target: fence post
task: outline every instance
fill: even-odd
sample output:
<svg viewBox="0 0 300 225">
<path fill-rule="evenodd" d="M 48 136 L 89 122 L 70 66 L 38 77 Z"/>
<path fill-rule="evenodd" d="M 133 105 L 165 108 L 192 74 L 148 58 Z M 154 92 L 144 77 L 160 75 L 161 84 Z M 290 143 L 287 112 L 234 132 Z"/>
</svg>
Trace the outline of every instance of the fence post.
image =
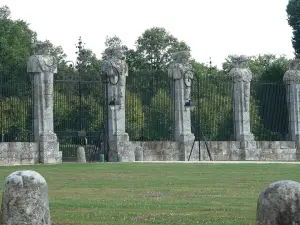
<svg viewBox="0 0 300 225">
<path fill-rule="evenodd" d="M 233 77 L 233 104 L 234 136 L 236 141 L 253 141 L 255 136 L 251 133 L 250 124 L 250 83 L 252 78 L 252 74 L 250 70 L 246 66 L 247 60 L 247 56 L 238 56 L 234 55 L 230 56 L 232 63 L 233 68 L 231 69 L 229 74 Z"/>
<path fill-rule="evenodd" d="M 295 141 L 300 141 L 300 136 L 299 138 L 300 132 L 300 59 L 293 59 L 295 60 L 291 60 L 289 65 L 289 69 L 284 75 L 283 80 L 286 86 L 287 99 L 288 111 L 289 118 L 288 129 L 288 140 Z"/>
<path fill-rule="evenodd" d="M 168 70 L 168 76 L 174 80 L 173 93 L 174 91 L 174 111 L 175 109 L 174 117 L 175 129 L 174 137 L 175 141 L 180 142 L 180 152 L 179 161 L 186 161 L 188 158 L 188 154 L 195 138 L 194 134 L 191 131 L 191 107 L 193 104 L 191 101 L 191 87 L 193 76 L 192 65 L 188 62 L 190 55 L 190 51 L 182 51 L 171 54 L 173 60 L 170 64 Z"/>
<path fill-rule="evenodd" d="M 107 108 L 108 113 L 107 117 L 108 121 L 108 133 L 109 145 L 108 160 L 111 162 L 116 162 L 121 160 L 124 161 L 134 161 L 134 150 L 129 147 L 129 135 L 125 131 L 125 106 L 126 78 L 128 75 L 128 68 L 126 63 L 124 54 L 123 50 L 121 46 L 116 46 L 105 49 L 104 56 L 105 59 L 102 63 L 101 67 L 101 71 L 104 75 L 106 79 L 106 92 L 107 99 L 106 99 L 108 107 Z"/>
<path fill-rule="evenodd" d="M 34 141 L 39 143 L 39 158 L 40 162 L 45 164 L 49 163 L 61 163 L 62 159 L 62 152 L 59 151 L 59 145 L 56 134 L 54 133 L 53 114 L 53 76 L 57 71 L 56 59 L 52 56 L 50 56 L 50 49 L 48 45 L 42 42 L 38 42 L 33 45 L 34 55 L 30 57 L 27 66 L 27 72 L 32 73 L 33 77 L 33 106 L 34 108 L 33 113 Z"/>
<path fill-rule="evenodd" d="M 235 140 L 241 142 L 241 149 L 240 158 L 243 160 L 259 160 L 260 154 L 261 149 L 258 149 L 256 145 L 256 141 L 254 140 L 254 136 L 251 132 L 250 119 L 250 106 L 250 83 L 252 78 L 252 74 L 250 70 L 246 65 L 248 57 L 242 55 L 242 56 L 233 55 L 229 57 L 232 62 L 233 67 L 230 72 L 230 76 L 232 76 L 233 80 L 233 106 L 234 134 Z"/>
</svg>

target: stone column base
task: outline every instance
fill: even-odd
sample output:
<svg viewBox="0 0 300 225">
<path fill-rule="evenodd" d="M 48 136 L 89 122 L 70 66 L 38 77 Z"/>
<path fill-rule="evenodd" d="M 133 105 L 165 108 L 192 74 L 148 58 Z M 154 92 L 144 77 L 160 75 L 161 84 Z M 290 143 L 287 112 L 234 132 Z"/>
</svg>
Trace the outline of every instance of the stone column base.
<svg viewBox="0 0 300 225">
<path fill-rule="evenodd" d="M 63 152 L 59 151 L 59 142 L 55 141 L 50 141 L 48 142 L 42 141 L 39 143 L 40 159 L 40 163 L 45 164 L 57 164 L 62 163 L 62 153 Z"/>
<path fill-rule="evenodd" d="M 241 144 L 241 159 L 244 160 L 250 160 L 248 161 L 254 160 L 252 161 L 260 160 L 261 151 L 262 150 L 257 148 L 256 141 L 242 141 Z"/>
<path fill-rule="evenodd" d="M 179 141 L 179 161 L 188 161 L 188 157 L 191 150 L 192 145 L 195 139 L 195 138 L 194 134 L 190 133 L 189 134 L 185 134 L 180 136 Z"/>
<path fill-rule="evenodd" d="M 109 145 L 108 160 L 110 162 L 120 162 L 118 161 L 127 162 L 131 162 L 135 161 L 135 157 L 134 150 L 131 146 L 130 142 L 129 141 L 129 137 L 127 133 L 122 133 L 124 134 L 118 134 L 113 136 L 111 141 L 109 141 Z"/>
<path fill-rule="evenodd" d="M 44 133 L 40 135 L 39 150 L 39 159 L 40 163 L 45 164 L 57 164 L 62 163 L 62 152 L 59 151 L 59 142 L 57 142 L 57 137 L 55 133 L 47 132 L 49 133 Z"/>
</svg>

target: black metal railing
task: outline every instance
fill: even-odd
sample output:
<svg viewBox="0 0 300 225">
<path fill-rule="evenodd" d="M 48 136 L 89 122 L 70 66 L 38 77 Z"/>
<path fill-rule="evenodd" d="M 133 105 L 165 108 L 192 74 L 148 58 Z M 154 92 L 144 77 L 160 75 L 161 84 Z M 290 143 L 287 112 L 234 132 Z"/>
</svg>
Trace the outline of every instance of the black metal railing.
<svg viewBox="0 0 300 225">
<path fill-rule="evenodd" d="M 173 82 L 169 79 L 166 71 L 157 71 L 155 72 L 141 71 L 137 73 L 132 73 L 128 79 L 126 87 L 126 131 L 129 135 L 131 140 L 138 141 L 162 141 L 173 140 L 173 133 L 174 127 L 173 125 L 174 113 L 172 101 L 173 87 L 172 89 Z"/>
<path fill-rule="evenodd" d="M 192 126 L 192 132 L 194 133 L 197 140 L 202 140 L 204 139 L 214 141 L 219 141 L 232 140 L 233 131 L 232 98 L 232 83 L 231 78 L 225 76 L 213 75 L 209 76 L 205 75 L 196 74 L 193 81 L 192 90 L 192 98 L 196 106 L 194 112 L 193 110 L 191 114 Z"/>
<path fill-rule="evenodd" d="M 268 141 L 282 141 L 286 140 L 286 136 L 288 132 L 288 111 L 286 97 L 286 88 L 284 84 L 264 83 L 251 83 L 251 129 L 254 135 L 256 140 L 261 141 L 263 140 Z"/>
<path fill-rule="evenodd" d="M 30 77 L 25 68 L 2 68 L 0 71 L 0 135 L 1 133 L 0 140 L 2 142 L 28 142 L 33 140 L 32 123 L 32 109 L 33 111 L 32 102 L 32 83 Z"/>
<path fill-rule="evenodd" d="M 105 92 L 105 85 L 98 76 L 88 74 L 84 77 L 74 76 L 74 70 L 70 68 L 65 75 L 60 70 L 54 81 L 54 131 L 58 135 L 60 146 L 65 158 L 70 160 L 75 158 L 77 146 L 90 145 L 100 148 L 103 144 L 103 139 L 107 139 L 107 103 Z M 174 128 L 174 103 L 173 82 L 168 76 L 166 71 L 141 71 L 137 72 L 129 71 L 126 88 L 126 129 L 132 141 L 166 141 L 173 140 Z M 198 140 L 205 136 L 205 140 L 217 140 L 222 141 L 233 140 L 232 79 L 225 74 L 212 76 L 196 74 L 193 80 L 191 97 L 196 106 L 191 114 L 192 130 Z M 32 123 L 33 119 L 33 105 L 32 96 L 33 92 L 31 75 L 26 72 L 26 68 L 1 68 L 0 73 L 0 138 L 1 142 L 24 141 L 33 141 Z M 251 128 L 256 140 L 285 140 L 288 132 L 288 108 L 286 100 L 286 88 L 284 84 L 262 83 L 252 82 L 250 99 L 251 105 Z"/>
<path fill-rule="evenodd" d="M 106 115 L 107 117 L 106 106 L 107 102 L 105 99 L 105 85 L 98 76 L 84 76 L 84 74 L 76 74 L 76 71 L 71 70 L 69 71 L 61 70 L 56 78 L 54 82 L 54 131 L 57 135 L 60 143 L 60 149 L 63 154 L 63 161 L 72 161 L 76 160 L 76 154 L 78 146 L 82 146 L 86 147 L 86 156 L 89 161 L 93 153 L 98 153 L 92 157 L 99 159 L 100 149 L 104 142 L 103 137 L 106 130 Z M 100 151 L 104 151 L 103 147 Z"/>
</svg>

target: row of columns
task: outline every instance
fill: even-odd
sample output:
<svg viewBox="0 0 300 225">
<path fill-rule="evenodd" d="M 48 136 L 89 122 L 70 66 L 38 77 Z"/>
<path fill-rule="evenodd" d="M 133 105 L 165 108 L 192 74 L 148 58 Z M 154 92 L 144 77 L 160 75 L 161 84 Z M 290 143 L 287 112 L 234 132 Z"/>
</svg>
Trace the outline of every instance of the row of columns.
<svg viewBox="0 0 300 225">
<path fill-rule="evenodd" d="M 251 132 L 250 121 L 250 85 L 252 77 L 252 74 L 246 63 L 248 58 L 245 56 L 230 56 L 232 63 L 233 68 L 231 69 L 230 74 L 233 79 L 233 96 L 234 132 L 234 136 L 236 141 L 254 141 L 254 136 Z M 286 86 L 286 95 L 288 111 L 289 122 L 288 123 L 288 141 L 300 141 L 300 71 L 300 59 L 295 59 L 290 61 L 289 69 L 284 75 L 283 80 Z"/>
<path fill-rule="evenodd" d="M 56 59 L 50 55 L 48 47 L 38 43 L 37 42 L 34 55 L 29 58 L 28 65 L 28 72 L 33 74 L 34 128 L 34 140 L 39 143 L 40 155 L 40 163 L 57 163 L 61 162 L 62 155 L 59 149 L 59 144 L 53 126 L 53 76 L 57 71 Z M 128 70 L 122 48 L 119 46 L 111 48 L 107 48 L 104 53 L 104 59 L 101 66 L 101 71 L 105 76 L 107 80 L 106 93 L 108 108 L 108 132 L 109 150 L 108 161 L 117 161 L 120 154 L 124 161 L 131 161 L 134 157 L 134 151 L 128 151 L 129 141 L 129 137 L 125 130 L 125 92 L 126 78 L 128 75 Z M 169 66 L 168 71 L 168 77 L 174 81 L 174 111 L 175 131 L 174 135 L 175 141 L 180 142 L 181 148 L 180 160 L 186 160 L 188 151 L 195 138 L 191 131 L 191 113 L 190 109 L 191 99 L 191 85 L 194 74 L 190 63 L 189 62 L 190 55 L 189 51 L 183 51 L 172 54 L 172 61 Z M 250 141 L 254 141 L 254 136 L 251 132 L 250 121 L 250 83 L 253 75 L 247 66 L 247 56 L 230 56 L 232 63 L 232 67 L 230 74 L 233 79 L 233 99 L 234 133 L 235 140 L 245 142 Z M 299 141 L 300 127 L 300 60 L 292 60 L 289 69 L 284 76 L 284 81 L 287 87 L 287 97 L 289 116 L 289 139 L 293 141 Z"/>
</svg>

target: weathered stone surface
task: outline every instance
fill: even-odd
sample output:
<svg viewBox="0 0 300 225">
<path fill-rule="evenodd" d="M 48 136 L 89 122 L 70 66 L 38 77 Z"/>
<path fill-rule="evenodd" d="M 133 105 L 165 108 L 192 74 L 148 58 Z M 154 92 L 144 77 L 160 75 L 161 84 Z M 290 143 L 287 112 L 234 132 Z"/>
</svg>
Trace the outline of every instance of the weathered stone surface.
<svg viewBox="0 0 300 225">
<path fill-rule="evenodd" d="M 233 77 L 233 96 L 234 128 L 235 141 L 250 141 L 254 140 L 254 136 L 251 132 L 250 125 L 250 82 L 252 78 L 252 74 L 247 65 L 247 56 L 242 56 L 233 55 L 229 57 L 232 62 L 233 67 L 230 72 L 230 76 Z"/>
<path fill-rule="evenodd" d="M 185 107 L 185 103 L 189 102 L 191 99 L 191 89 L 192 81 L 194 74 L 191 63 L 189 61 L 190 55 L 190 51 L 179 51 L 181 52 L 176 52 L 172 54 L 172 61 L 169 65 L 168 70 L 168 75 L 174 82 L 173 90 L 174 92 L 174 110 L 175 108 L 174 117 L 175 122 L 174 127 L 175 132 L 174 133 L 174 140 L 182 142 L 182 136 L 188 136 L 192 135 L 191 130 L 191 122 L 190 109 Z M 183 161 L 186 157 L 186 150 L 183 144 L 182 148 L 181 157 Z M 188 145 L 188 143 L 185 144 Z"/>
<path fill-rule="evenodd" d="M 137 146 L 135 149 L 135 161 L 143 161 L 143 148 L 141 146 Z"/>
<path fill-rule="evenodd" d="M 290 61 L 289 69 L 285 74 L 283 78 L 284 81 L 286 85 L 287 106 L 289 107 L 288 112 L 289 116 L 288 131 L 289 131 L 288 138 L 289 140 L 296 141 L 299 139 L 300 129 L 300 104 L 299 100 L 300 90 L 300 59 L 295 59 Z"/>
<path fill-rule="evenodd" d="M 221 141 L 208 141 L 207 144 L 214 161 L 225 161 L 230 160 L 234 161 L 249 160 L 274 161 L 297 161 L 297 150 L 292 142 L 281 142 L 273 144 L 272 142 L 257 142 Z M 182 142 L 172 142 L 168 141 L 156 142 L 130 142 L 129 149 L 135 150 L 135 157 L 137 162 L 137 151 L 143 151 L 143 161 L 183 161 L 185 156 L 187 161 L 190 154 L 191 153 L 190 161 L 199 161 L 199 151 L 200 153 L 200 161 L 210 161 L 207 151 L 206 146 L 204 141 L 200 141 L 200 152 L 199 149 L 199 141 L 195 142 L 192 153 L 191 152 L 193 142 L 189 142 L 185 144 L 186 152 L 184 155 L 182 151 L 184 143 Z M 283 147 L 281 146 L 289 146 L 290 148 Z M 275 148 L 270 148 L 272 146 Z"/>
<path fill-rule="evenodd" d="M 128 135 L 125 131 L 125 94 L 126 78 L 128 75 L 128 67 L 126 63 L 126 58 L 123 47 L 120 45 L 116 45 L 105 49 L 104 54 L 104 59 L 101 64 L 101 71 L 104 77 L 104 78 L 108 80 L 107 85 L 107 101 L 110 106 L 108 112 L 108 137 L 110 144 L 110 149 L 108 157 L 109 161 L 116 161 L 119 153 L 124 161 L 134 161 L 134 150 L 127 152 L 123 150 L 128 150 L 127 145 L 125 140 L 118 140 L 119 137 L 123 136 L 128 138 Z M 118 105 L 110 105 L 110 103 L 113 99 L 120 104 Z"/>
<path fill-rule="evenodd" d="M 86 162 L 86 156 L 84 147 L 78 147 L 77 150 L 77 162 L 82 163 Z"/>
<path fill-rule="evenodd" d="M 266 187 L 261 193 L 258 200 L 257 207 L 257 212 L 256 225 L 300 225 L 300 184 L 294 181 L 285 180 L 281 181 L 275 182 Z"/>
<path fill-rule="evenodd" d="M 132 144 L 130 145 L 132 149 L 138 149 L 142 154 L 143 152 L 143 161 L 178 161 L 179 159 L 179 143 L 177 142 L 167 142 L 169 141 L 162 142 L 158 141 L 148 142 L 141 142 L 135 141 L 137 142 L 129 142 Z"/>
<path fill-rule="evenodd" d="M 49 142 L 40 141 L 39 145 L 40 151 L 40 155 L 39 153 L 40 158 L 40 162 L 44 164 L 57 164 L 62 162 L 62 153 L 63 152 L 59 151 L 59 142 L 55 141 L 47 141 Z"/>
<path fill-rule="evenodd" d="M 26 142 L 1 142 L 0 145 L 0 165 L 11 165 L 30 164 L 34 164 L 38 163 L 39 159 L 39 156 L 38 143 Z"/>
<path fill-rule="evenodd" d="M 5 182 L 2 200 L 1 213 L 1 219 L 3 225 L 50 225 L 50 216 L 48 196 L 48 187 L 46 182 L 44 178 L 38 173 L 34 171 L 26 170 L 24 171 L 17 171 L 11 174 L 7 177 Z"/>
<path fill-rule="evenodd" d="M 54 133 L 53 112 L 53 79 L 54 73 L 57 73 L 57 62 L 55 58 L 50 55 L 50 48 L 49 43 L 45 42 L 36 42 L 33 46 L 34 55 L 29 58 L 27 66 L 27 71 L 33 74 L 33 91 L 34 89 L 33 98 L 34 105 L 33 108 L 33 119 L 34 141 L 39 143 L 40 159 L 38 160 L 42 163 L 52 163 L 61 162 L 61 158 L 58 158 L 62 155 L 59 152 L 56 134 Z"/>
</svg>

